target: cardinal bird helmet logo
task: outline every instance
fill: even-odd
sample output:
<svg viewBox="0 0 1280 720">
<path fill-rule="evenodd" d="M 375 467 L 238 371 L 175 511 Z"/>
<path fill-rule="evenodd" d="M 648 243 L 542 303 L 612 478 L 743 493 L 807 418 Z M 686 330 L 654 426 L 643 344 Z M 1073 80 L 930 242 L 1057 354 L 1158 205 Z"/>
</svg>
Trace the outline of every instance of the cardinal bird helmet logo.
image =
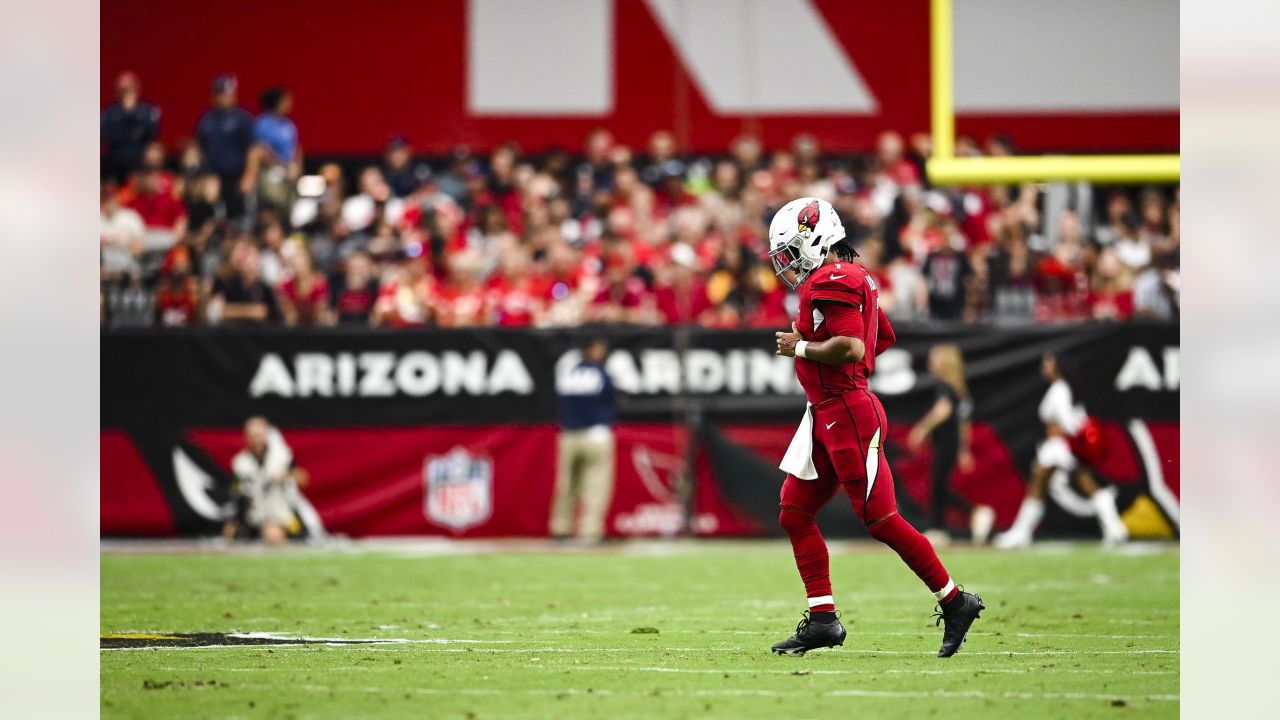
<svg viewBox="0 0 1280 720">
<path fill-rule="evenodd" d="M 820 217 L 820 209 L 818 201 L 814 200 L 801 209 L 797 217 L 798 231 L 801 236 L 808 238 L 817 225 Z"/>
</svg>

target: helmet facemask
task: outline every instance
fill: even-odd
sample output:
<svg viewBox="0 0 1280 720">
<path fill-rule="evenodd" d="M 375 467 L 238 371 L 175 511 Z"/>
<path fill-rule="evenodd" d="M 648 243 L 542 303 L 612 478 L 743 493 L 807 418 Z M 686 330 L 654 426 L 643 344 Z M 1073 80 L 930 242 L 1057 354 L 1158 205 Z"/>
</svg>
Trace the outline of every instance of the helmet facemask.
<svg viewBox="0 0 1280 720">
<path fill-rule="evenodd" d="M 769 256 L 776 274 L 789 288 L 795 289 L 801 285 L 811 272 L 819 266 L 820 262 L 805 256 L 802 250 L 803 243 L 808 239 L 797 233 L 785 244 L 777 247 L 770 252 Z M 784 274 L 785 270 L 793 270 L 795 278 L 794 282 L 788 280 Z M 825 247 L 824 249 L 820 256 L 825 256 Z"/>
</svg>

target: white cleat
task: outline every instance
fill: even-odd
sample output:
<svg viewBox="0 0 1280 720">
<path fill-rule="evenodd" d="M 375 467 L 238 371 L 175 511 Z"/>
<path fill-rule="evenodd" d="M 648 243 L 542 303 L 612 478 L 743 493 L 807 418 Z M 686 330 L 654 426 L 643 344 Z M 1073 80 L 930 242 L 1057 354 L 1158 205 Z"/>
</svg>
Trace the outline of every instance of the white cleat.
<svg viewBox="0 0 1280 720">
<path fill-rule="evenodd" d="M 1003 550 L 1008 550 L 1026 548 L 1030 546 L 1032 542 L 1031 534 L 1011 530 L 1006 532 L 996 535 L 992 543 L 995 548 Z"/>
<path fill-rule="evenodd" d="M 1120 528 L 1113 528 L 1104 533 L 1102 540 L 1102 544 L 1104 548 L 1114 548 L 1126 544 L 1129 539 L 1127 528 L 1122 527 Z"/>
</svg>

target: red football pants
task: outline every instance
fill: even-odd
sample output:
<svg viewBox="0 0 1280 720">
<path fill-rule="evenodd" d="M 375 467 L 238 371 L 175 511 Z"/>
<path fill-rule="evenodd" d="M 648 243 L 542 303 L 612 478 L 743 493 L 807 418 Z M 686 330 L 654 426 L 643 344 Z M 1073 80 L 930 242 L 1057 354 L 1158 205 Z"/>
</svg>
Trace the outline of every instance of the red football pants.
<svg viewBox="0 0 1280 720">
<path fill-rule="evenodd" d="M 883 452 L 887 423 L 882 405 L 875 395 L 865 390 L 853 390 L 813 406 L 814 432 L 813 461 L 819 477 L 815 480 L 804 480 L 788 475 L 782 487 L 780 522 L 791 540 L 794 555 L 813 611 L 832 610 L 828 550 L 815 521 L 816 513 L 843 487 L 856 513 L 873 537 L 891 547 L 935 595 L 946 589 L 942 599 L 948 599 L 952 592 L 950 578 L 929 541 L 898 514 L 892 474 Z"/>
</svg>

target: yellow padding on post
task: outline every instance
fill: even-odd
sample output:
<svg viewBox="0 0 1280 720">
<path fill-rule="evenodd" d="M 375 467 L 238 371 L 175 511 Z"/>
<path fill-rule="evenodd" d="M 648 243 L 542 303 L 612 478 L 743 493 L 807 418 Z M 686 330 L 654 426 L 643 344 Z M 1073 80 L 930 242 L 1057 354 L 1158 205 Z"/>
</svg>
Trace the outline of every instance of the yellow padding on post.
<svg viewBox="0 0 1280 720">
<path fill-rule="evenodd" d="M 1133 503 L 1121 514 L 1121 518 L 1128 530 L 1131 537 L 1147 539 L 1173 539 L 1175 535 L 1174 529 L 1152 499 L 1144 494 L 1137 497 Z"/>
</svg>

